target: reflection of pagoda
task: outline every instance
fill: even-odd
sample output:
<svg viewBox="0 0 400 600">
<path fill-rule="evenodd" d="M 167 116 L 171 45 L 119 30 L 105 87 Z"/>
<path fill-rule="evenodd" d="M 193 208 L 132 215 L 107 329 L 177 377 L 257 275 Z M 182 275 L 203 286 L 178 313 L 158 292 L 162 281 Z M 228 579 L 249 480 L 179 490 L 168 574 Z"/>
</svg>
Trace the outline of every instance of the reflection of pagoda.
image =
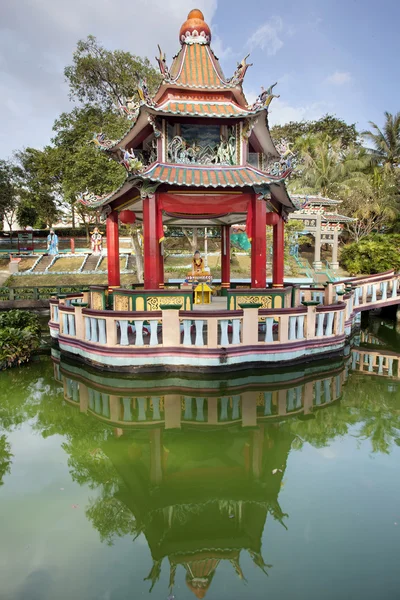
<svg viewBox="0 0 400 600">
<path fill-rule="evenodd" d="M 63 383 L 65 400 L 85 413 L 113 427 L 117 438 L 102 444 L 101 449 L 112 463 L 119 481 L 115 499 L 127 508 L 135 519 L 137 532 L 145 535 L 154 563 L 148 577 L 153 587 L 160 575 L 163 561 L 169 561 L 171 590 L 183 566 L 187 585 L 197 598 L 204 598 L 222 561 L 230 562 L 235 573 L 243 579 L 240 559 L 246 551 L 256 566 L 266 572 L 268 567 L 262 554 L 262 534 L 269 514 L 284 526 L 284 516 L 278 498 L 294 434 L 282 425 L 283 420 L 291 417 L 312 418 L 314 412 L 325 408 L 340 398 L 348 372 L 342 361 L 294 367 L 289 380 L 287 373 L 233 373 L 227 381 L 221 378 L 199 379 L 163 375 L 162 380 L 99 373 L 65 360 L 59 361 L 59 352 L 53 351 L 55 378 Z"/>
<path fill-rule="evenodd" d="M 265 571 L 267 567 L 262 556 L 261 539 L 268 513 L 283 523 L 284 515 L 279 505 L 278 497 L 293 436 L 282 433 L 276 424 L 252 430 L 244 430 L 237 427 L 196 432 L 164 431 L 160 428 L 141 433 L 124 435 L 117 443 L 109 443 L 103 448 L 124 482 L 116 496 L 133 514 L 150 547 L 154 565 L 148 577 L 154 585 L 159 577 L 163 560 L 168 557 L 170 568 L 170 587 L 174 585 L 176 572 L 179 566 L 184 567 L 186 583 L 198 598 L 204 598 L 221 561 L 229 561 L 238 577 L 245 578 L 240 566 L 240 555 L 245 549 L 257 566 Z"/>
</svg>

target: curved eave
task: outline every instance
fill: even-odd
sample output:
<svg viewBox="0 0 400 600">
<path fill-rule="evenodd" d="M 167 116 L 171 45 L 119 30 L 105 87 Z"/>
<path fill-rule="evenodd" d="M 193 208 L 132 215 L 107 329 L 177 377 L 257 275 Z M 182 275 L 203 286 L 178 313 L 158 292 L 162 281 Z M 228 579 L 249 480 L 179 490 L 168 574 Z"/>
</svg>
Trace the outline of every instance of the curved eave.
<svg viewBox="0 0 400 600">
<path fill-rule="evenodd" d="M 268 108 L 262 108 L 260 112 L 263 111 L 265 112 L 265 120 L 260 116 L 256 124 L 250 137 L 250 141 L 254 143 L 254 137 L 255 137 L 264 154 L 269 155 L 273 157 L 280 158 L 280 155 L 276 149 L 271 136 L 269 128 L 268 119 Z"/>
<path fill-rule="evenodd" d="M 226 118 L 230 119 L 235 118 L 250 118 L 256 116 L 266 109 L 260 108 L 250 110 L 239 105 L 232 101 L 202 101 L 179 99 L 168 99 L 159 106 L 155 107 L 149 107 L 149 112 L 167 116 L 201 117 L 212 118 Z M 195 110 L 191 111 L 175 109 L 177 110 L 167 109 L 167 106 L 171 104 L 191 104 L 201 106 L 210 106 L 210 112 L 206 112 Z M 213 107 L 221 108 L 225 107 L 231 107 L 234 112 L 230 113 L 225 113 L 216 111 L 212 112 Z"/>
<path fill-rule="evenodd" d="M 162 184 L 166 184 L 181 187 L 192 187 L 208 189 L 226 188 L 243 188 L 255 186 L 268 186 L 272 184 L 279 185 L 287 178 L 291 171 L 290 169 L 285 172 L 280 176 L 274 176 L 259 170 L 249 165 L 243 166 L 218 166 L 190 165 L 163 163 L 156 162 L 139 175 L 140 179 L 146 180 Z M 293 204 L 289 200 L 290 206 L 294 209 Z"/>
</svg>

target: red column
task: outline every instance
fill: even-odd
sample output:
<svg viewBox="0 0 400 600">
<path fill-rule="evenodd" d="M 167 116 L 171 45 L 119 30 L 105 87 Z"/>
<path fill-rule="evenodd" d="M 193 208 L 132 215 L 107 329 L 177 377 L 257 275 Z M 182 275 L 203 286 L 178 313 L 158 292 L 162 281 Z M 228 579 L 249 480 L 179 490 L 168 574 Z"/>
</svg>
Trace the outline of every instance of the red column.
<svg viewBox="0 0 400 600">
<path fill-rule="evenodd" d="M 144 245 L 144 289 L 158 289 L 160 276 L 160 253 L 159 242 L 157 238 L 157 196 L 155 194 L 143 200 L 143 223 Z"/>
<path fill-rule="evenodd" d="M 230 285 L 230 225 L 223 225 L 221 228 L 221 290 L 224 295 L 224 290 L 229 289 Z"/>
<path fill-rule="evenodd" d="M 254 195 L 252 201 L 253 214 L 252 215 L 252 230 L 251 253 L 251 288 L 266 288 L 266 202 Z"/>
<path fill-rule="evenodd" d="M 273 227 L 273 270 L 272 279 L 273 287 L 283 287 L 284 283 L 284 222 L 283 218 L 279 215 L 279 219 Z"/>
<path fill-rule="evenodd" d="M 120 287 L 120 269 L 119 246 L 118 217 L 118 211 L 112 211 L 107 217 L 106 226 L 107 248 L 108 274 L 108 284 L 110 288 L 116 287 Z"/>
</svg>

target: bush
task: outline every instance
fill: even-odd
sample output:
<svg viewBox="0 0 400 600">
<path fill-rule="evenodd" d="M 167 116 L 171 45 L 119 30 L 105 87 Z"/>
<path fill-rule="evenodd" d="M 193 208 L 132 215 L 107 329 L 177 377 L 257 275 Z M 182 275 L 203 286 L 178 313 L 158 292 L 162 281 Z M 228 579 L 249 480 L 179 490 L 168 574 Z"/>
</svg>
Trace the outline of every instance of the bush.
<svg viewBox="0 0 400 600">
<path fill-rule="evenodd" d="M 16 366 L 28 361 L 33 353 L 40 345 L 41 333 L 40 323 L 37 316 L 26 311 L 13 310 L 0 315 L 0 369 Z"/>
<path fill-rule="evenodd" d="M 14 328 L 20 330 L 26 330 L 39 337 L 40 339 L 41 329 L 40 322 L 38 316 L 31 312 L 20 310 L 10 310 L 10 311 L 0 314 L 0 329 L 5 328 Z"/>
<path fill-rule="evenodd" d="M 374 274 L 390 270 L 391 269 L 400 270 L 400 234 L 372 234 L 355 243 L 348 244 L 342 250 L 340 260 L 341 264 L 351 275 L 366 274 Z"/>
</svg>

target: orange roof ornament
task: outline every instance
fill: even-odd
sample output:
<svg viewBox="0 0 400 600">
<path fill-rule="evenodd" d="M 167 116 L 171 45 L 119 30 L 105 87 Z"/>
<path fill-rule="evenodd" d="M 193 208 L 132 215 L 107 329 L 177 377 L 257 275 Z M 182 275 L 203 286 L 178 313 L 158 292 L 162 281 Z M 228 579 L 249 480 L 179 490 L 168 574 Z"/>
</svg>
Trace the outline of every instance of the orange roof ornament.
<svg viewBox="0 0 400 600">
<path fill-rule="evenodd" d="M 196 43 L 203 44 L 209 44 L 211 40 L 211 31 L 209 26 L 204 20 L 204 14 L 198 9 L 194 9 L 189 12 L 187 20 L 185 21 L 180 30 L 179 36 L 181 44 L 192 44 Z"/>
</svg>

